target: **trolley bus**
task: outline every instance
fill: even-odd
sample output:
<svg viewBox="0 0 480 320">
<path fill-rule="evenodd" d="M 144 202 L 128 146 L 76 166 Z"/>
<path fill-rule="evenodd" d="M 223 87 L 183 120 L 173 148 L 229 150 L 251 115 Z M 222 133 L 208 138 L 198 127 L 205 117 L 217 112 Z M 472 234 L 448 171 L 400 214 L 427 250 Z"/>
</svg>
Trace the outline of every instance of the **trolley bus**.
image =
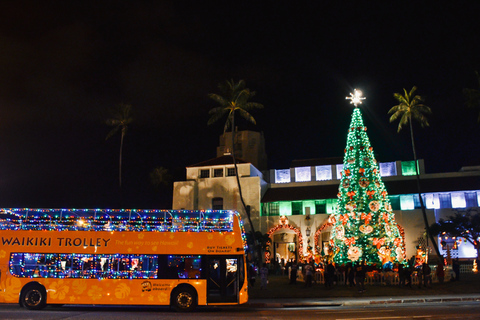
<svg viewBox="0 0 480 320">
<path fill-rule="evenodd" d="M 29 309 L 43 309 L 47 304 L 134 305 L 171 305 L 178 311 L 191 311 L 198 305 L 231 305 L 247 303 L 248 296 L 245 253 L 246 241 L 242 220 L 237 212 L 224 210 L 211 211 L 68 209 L 10 209 L 0 209 L 0 303 L 17 303 Z"/>
</svg>

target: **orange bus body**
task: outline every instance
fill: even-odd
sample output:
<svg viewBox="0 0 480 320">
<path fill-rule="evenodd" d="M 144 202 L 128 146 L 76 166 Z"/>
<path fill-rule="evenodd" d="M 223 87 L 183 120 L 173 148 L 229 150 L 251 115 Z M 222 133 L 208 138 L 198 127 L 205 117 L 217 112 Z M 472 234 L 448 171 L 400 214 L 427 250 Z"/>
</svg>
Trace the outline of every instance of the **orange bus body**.
<svg viewBox="0 0 480 320">
<path fill-rule="evenodd" d="M 247 303 L 248 297 L 246 266 L 244 233 L 239 215 L 232 212 L 233 228 L 227 231 L 120 231 L 82 231 L 66 230 L 62 231 L 42 230 L 10 230 L 6 228 L 0 231 L 0 303 L 21 303 L 22 290 L 29 284 L 36 283 L 45 288 L 47 304 L 163 305 L 174 305 L 172 293 L 180 286 L 193 287 L 196 300 L 194 305 L 238 304 Z M 181 257 L 176 260 L 169 260 L 169 266 L 186 257 L 200 257 L 197 259 L 209 259 L 212 271 L 221 266 L 222 257 L 239 259 L 237 268 L 243 270 L 237 276 L 235 292 L 236 298 L 229 301 L 208 298 L 207 282 L 212 281 L 212 274 L 204 270 L 195 275 L 183 275 L 179 278 L 160 279 L 156 271 L 150 271 L 149 276 L 134 277 L 134 271 L 124 272 L 126 276 L 115 278 L 115 274 L 121 274 L 122 272 L 109 273 L 100 271 L 98 276 L 72 277 L 65 273 L 55 271 L 49 274 L 62 274 L 56 277 L 50 277 L 48 272 L 36 271 L 22 276 L 19 270 L 16 275 L 15 267 L 26 271 L 25 261 L 17 266 L 13 261 L 15 256 L 42 254 L 54 254 L 59 257 L 71 254 L 81 257 L 103 257 L 104 261 L 117 255 L 128 261 L 136 257 L 153 257 L 158 263 L 163 257 Z M 202 269 L 209 269 L 207 262 L 202 262 Z M 62 268 L 59 260 L 52 268 Z"/>
</svg>

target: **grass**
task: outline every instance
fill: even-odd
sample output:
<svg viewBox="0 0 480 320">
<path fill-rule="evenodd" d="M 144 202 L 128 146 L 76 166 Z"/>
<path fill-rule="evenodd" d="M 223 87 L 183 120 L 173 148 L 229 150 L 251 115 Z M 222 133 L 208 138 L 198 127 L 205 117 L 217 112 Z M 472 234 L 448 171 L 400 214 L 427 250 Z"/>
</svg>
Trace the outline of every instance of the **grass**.
<svg viewBox="0 0 480 320">
<path fill-rule="evenodd" d="M 312 284 L 312 287 L 305 287 L 303 282 L 298 281 L 296 285 L 290 285 L 289 280 L 287 276 L 279 276 L 273 275 L 269 276 L 269 282 L 266 290 L 261 290 L 258 278 L 254 286 L 249 285 L 249 299 L 280 299 L 290 298 L 294 299 L 301 298 L 319 298 L 321 299 L 337 297 L 365 297 L 388 296 L 409 296 L 432 295 L 478 294 L 480 294 L 480 274 L 461 274 L 461 281 L 449 281 L 442 284 L 438 283 L 434 283 L 429 288 L 414 286 L 412 288 L 406 287 L 378 285 L 366 285 L 366 293 L 358 293 L 357 289 L 343 284 L 336 284 L 333 288 L 328 289 L 322 284 Z"/>
</svg>

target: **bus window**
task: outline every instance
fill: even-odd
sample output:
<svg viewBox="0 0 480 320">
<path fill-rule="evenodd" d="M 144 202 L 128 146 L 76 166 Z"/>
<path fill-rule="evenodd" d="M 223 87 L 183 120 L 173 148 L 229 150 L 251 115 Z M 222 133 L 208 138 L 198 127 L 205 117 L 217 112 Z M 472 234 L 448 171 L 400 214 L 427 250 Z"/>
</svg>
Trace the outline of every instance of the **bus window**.
<svg viewBox="0 0 480 320">
<path fill-rule="evenodd" d="M 170 279 L 197 279 L 201 277 L 201 256 L 182 256 L 170 255 L 167 260 L 167 264 L 166 277 Z"/>
</svg>

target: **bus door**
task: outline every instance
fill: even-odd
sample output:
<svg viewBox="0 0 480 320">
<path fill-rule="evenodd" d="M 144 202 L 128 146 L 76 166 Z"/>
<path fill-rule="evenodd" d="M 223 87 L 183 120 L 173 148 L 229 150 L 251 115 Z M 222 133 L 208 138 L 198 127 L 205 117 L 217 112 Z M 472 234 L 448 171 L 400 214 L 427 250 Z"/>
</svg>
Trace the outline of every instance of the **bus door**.
<svg viewBox="0 0 480 320">
<path fill-rule="evenodd" d="M 239 282 L 239 265 L 241 262 L 239 258 L 234 256 L 208 256 L 207 292 L 207 303 L 230 302 L 238 302 Z"/>
</svg>

